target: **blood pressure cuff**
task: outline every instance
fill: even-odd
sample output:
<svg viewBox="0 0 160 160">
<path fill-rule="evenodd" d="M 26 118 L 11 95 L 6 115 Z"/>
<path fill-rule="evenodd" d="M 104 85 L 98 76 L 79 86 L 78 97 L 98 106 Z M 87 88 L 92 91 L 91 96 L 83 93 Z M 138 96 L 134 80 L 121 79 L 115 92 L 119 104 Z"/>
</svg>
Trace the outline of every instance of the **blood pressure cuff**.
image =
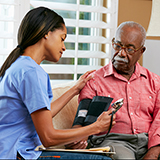
<svg viewBox="0 0 160 160">
<path fill-rule="evenodd" d="M 84 126 L 84 121 L 88 112 L 88 109 L 92 100 L 93 99 L 84 99 L 80 101 L 76 115 L 73 123 L 73 127 L 75 125 L 80 125 Z"/>
<path fill-rule="evenodd" d="M 73 125 L 80 125 L 84 126 L 89 125 L 92 123 L 94 123 L 97 119 L 97 118 L 103 111 L 107 111 L 109 107 L 111 102 L 112 102 L 113 98 L 109 97 L 99 96 L 94 96 L 92 100 L 90 99 L 83 99 L 80 103 L 78 107 L 77 113 L 74 121 Z"/>
</svg>

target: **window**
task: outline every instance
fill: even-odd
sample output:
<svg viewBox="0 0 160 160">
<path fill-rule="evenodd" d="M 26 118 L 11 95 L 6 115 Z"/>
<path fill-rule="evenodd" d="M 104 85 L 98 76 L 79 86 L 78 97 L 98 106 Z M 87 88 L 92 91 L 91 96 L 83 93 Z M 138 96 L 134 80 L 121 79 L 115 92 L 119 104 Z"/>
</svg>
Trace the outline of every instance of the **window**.
<svg viewBox="0 0 160 160">
<path fill-rule="evenodd" d="M 103 65 L 107 64 L 111 57 L 111 40 L 114 34 L 117 24 L 118 0 L 29 0 L 22 0 L 26 3 L 30 2 L 30 9 L 41 6 L 44 6 L 54 10 L 58 13 L 63 17 L 66 24 L 67 30 L 67 37 L 65 41 L 66 50 L 63 54 L 62 58 L 56 64 L 48 61 L 42 61 L 41 65 L 47 73 L 48 73 L 53 84 L 62 83 L 68 81 L 76 81 L 79 77 L 82 74 L 89 70 L 95 69 L 99 69 Z M 14 49 L 14 43 L 10 48 Z M 21 8 L 25 5 L 22 3 Z M 14 37 L 13 41 L 15 41 L 15 34 Z M 8 51 L 4 52 L 7 55 Z"/>
<path fill-rule="evenodd" d="M 10 2 L 11 3 L 7 2 L 9 3 L 1 3 L 0 6 L 0 46 L 1 50 L 0 57 L 0 67 L 7 56 L 9 51 L 10 52 L 12 50 L 15 40 L 14 41 L 15 36 L 13 35 L 14 33 L 15 24 L 14 21 L 15 8 L 14 3 Z"/>
<path fill-rule="evenodd" d="M 0 0 L 0 52 L 0 66 L 2 66 L 3 62 L 4 62 L 8 55 L 17 45 L 17 32 L 20 22 L 24 15 L 28 10 L 29 6 L 29 3 L 27 6 L 27 0 L 19 1 L 21 0 Z M 23 9 L 20 7 L 23 6 Z"/>
</svg>

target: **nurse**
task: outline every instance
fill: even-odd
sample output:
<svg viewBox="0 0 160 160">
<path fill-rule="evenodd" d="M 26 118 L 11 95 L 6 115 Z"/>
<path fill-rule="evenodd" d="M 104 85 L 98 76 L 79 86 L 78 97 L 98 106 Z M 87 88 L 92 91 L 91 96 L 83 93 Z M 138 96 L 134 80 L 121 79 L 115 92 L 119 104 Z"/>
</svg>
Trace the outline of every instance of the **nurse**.
<svg viewBox="0 0 160 160">
<path fill-rule="evenodd" d="M 42 158 L 47 155 L 48 156 L 53 157 L 53 153 L 49 152 L 35 151 L 36 147 L 43 144 L 46 147 L 57 145 L 70 143 L 75 141 L 79 141 L 88 136 L 102 132 L 108 129 L 110 124 L 110 115 L 111 111 L 105 112 L 101 115 L 95 123 L 89 126 L 77 129 L 56 130 L 52 123 L 52 119 L 74 96 L 78 94 L 85 85 L 87 81 L 91 79 L 89 75 L 92 71 L 87 72 L 79 78 L 75 85 L 55 101 L 51 103 L 52 97 L 52 91 L 48 74 L 43 70 L 40 64 L 43 60 L 48 60 L 54 62 L 58 62 L 66 48 L 64 44 L 67 34 L 67 32 L 63 18 L 52 10 L 44 7 L 39 7 L 29 11 L 22 20 L 18 33 L 18 45 L 10 54 L 4 63 L 0 70 L 0 158 L 5 159 L 17 159 L 15 158 L 34 159 Z M 84 155 L 78 155 L 83 157 L 80 159 L 83 159 Z"/>
</svg>

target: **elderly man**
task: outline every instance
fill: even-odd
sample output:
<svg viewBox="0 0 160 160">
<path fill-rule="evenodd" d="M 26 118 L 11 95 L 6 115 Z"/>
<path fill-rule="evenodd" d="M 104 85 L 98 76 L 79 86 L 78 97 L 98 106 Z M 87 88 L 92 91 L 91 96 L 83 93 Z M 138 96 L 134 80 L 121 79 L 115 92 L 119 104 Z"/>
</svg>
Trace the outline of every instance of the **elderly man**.
<svg viewBox="0 0 160 160">
<path fill-rule="evenodd" d="M 91 99 L 95 96 L 103 96 L 110 97 L 114 98 L 113 101 L 123 98 L 125 103 L 123 105 L 116 114 L 116 124 L 112 128 L 109 135 L 105 139 L 102 144 L 93 147 L 98 147 L 110 145 L 114 146 L 116 151 L 115 159 L 157 159 L 160 152 L 160 84 L 160 77 L 143 67 L 139 65 L 138 61 L 144 52 L 146 48 L 144 46 L 146 36 L 146 32 L 144 28 L 139 24 L 131 21 L 127 22 L 123 22 L 117 29 L 115 37 L 112 41 L 113 51 L 113 57 L 109 64 L 94 72 L 94 79 L 90 80 L 82 90 L 79 97 L 79 101 L 86 99 Z M 66 147 L 75 148 L 85 148 L 87 144 L 85 140 L 74 144 L 70 144 Z M 78 112 L 73 125 L 73 127 L 77 127 L 84 126 L 82 122 L 78 121 Z"/>
</svg>

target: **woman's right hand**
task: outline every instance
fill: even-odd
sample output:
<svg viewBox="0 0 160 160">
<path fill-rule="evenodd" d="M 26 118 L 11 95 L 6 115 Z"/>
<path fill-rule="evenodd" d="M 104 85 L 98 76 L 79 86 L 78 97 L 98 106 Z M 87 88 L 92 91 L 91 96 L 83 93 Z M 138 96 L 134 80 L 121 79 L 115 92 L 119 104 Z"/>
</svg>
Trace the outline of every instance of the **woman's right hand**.
<svg viewBox="0 0 160 160">
<path fill-rule="evenodd" d="M 96 71 L 94 70 L 90 70 L 92 71 L 88 71 L 82 75 L 80 77 L 74 86 L 76 88 L 77 92 L 78 95 L 81 90 L 86 84 L 89 80 L 93 78 L 93 74 L 92 73 Z"/>
<path fill-rule="evenodd" d="M 110 109 L 110 110 L 104 112 L 98 117 L 96 122 L 93 124 L 91 125 L 95 125 L 96 131 L 99 131 L 94 134 L 96 135 L 101 134 L 105 134 L 105 133 L 109 128 L 110 127 L 111 115 L 112 111 L 114 111 L 114 109 Z M 87 141 L 88 137 L 83 139 L 82 140 L 70 143 L 64 146 L 68 149 L 85 149 L 87 145 Z M 112 126 L 115 125 L 116 122 L 115 121 L 116 116 L 114 115 L 113 117 Z M 75 125 L 75 126 L 72 127 L 74 128 L 82 128 L 82 126 Z"/>
<path fill-rule="evenodd" d="M 98 127 L 100 132 L 98 133 L 103 132 L 104 132 L 108 130 L 110 125 L 111 118 L 111 114 L 114 109 L 110 109 L 110 110 L 102 112 L 102 114 L 98 117 L 96 122 L 94 122 L 98 124 Z M 116 116 L 114 113 L 113 117 L 112 126 L 114 126 L 116 122 L 115 121 Z"/>
</svg>

